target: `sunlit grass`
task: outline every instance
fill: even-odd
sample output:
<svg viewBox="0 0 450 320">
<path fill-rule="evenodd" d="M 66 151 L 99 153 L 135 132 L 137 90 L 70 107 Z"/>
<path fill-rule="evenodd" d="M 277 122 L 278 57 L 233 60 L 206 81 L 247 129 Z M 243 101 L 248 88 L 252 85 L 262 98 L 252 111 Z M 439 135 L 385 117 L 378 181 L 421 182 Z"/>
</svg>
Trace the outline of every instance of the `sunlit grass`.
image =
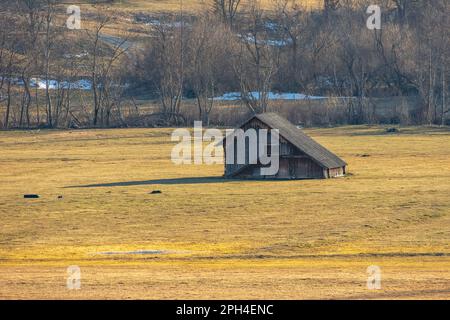
<svg viewBox="0 0 450 320">
<path fill-rule="evenodd" d="M 182 8 L 185 10 L 193 12 L 206 8 L 212 4 L 211 0 L 137 0 L 129 0 L 125 1 L 122 1 L 115 6 L 128 10 L 145 10 L 155 12 L 165 12 L 178 11 Z M 323 8 L 323 0 L 297 0 L 298 3 L 308 8 Z M 272 10 L 275 7 L 276 1 L 272 0 L 261 0 L 260 3 L 262 7 L 268 10 Z M 247 6 L 250 2 L 249 0 L 243 0 L 241 6 L 243 7 Z"/>
<path fill-rule="evenodd" d="M 450 282 L 450 148 L 449 130 L 436 128 L 402 128 L 400 134 L 385 134 L 385 128 L 363 126 L 306 130 L 309 134 L 348 162 L 350 175 L 341 179 L 290 181 L 227 181 L 219 179 L 224 171 L 222 165 L 206 166 L 175 166 L 170 160 L 172 129 L 115 129 L 107 130 L 0 132 L 0 217 L 0 297 L 26 296 L 71 297 L 54 278 L 57 273 L 63 279 L 67 265 L 76 264 L 93 271 L 88 277 L 91 290 L 82 297 L 188 297 L 197 283 L 203 294 L 195 293 L 193 297 L 242 297 L 303 297 L 299 292 L 290 294 L 288 289 L 294 284 L 310 297 L 336 297 L 368 294 L 364 290 L 365 267 L 382 262 L 389 272 L 387 276 L 394 291 L 382 293 L 390 296 L 427 295 L 437 289 L 437 298 Z M 163 255 L 104 255 L 103 252 L 124 252 L 138 250 L 165 250 Z M 140 280 L 129 274 L 153 276 L 155 291 L 146 292 Z M 226 278 L 233 290 L 220 294 L 215 284 L 207 281 L 209 276 L 223 284 Z M 103 287 L 104 281 L 124 282 L 123 291 L 115 291 L 114 286 Z M 22 199 L 25 193 L 39 193 L 40 199 Z M 45 277 L 44 284 L 34 283 L 33 276 Z M 193 184 L 183 178 L 208 178 Z M 118 185 L 91 187 L 87 185 L 109 183 Z M 309 280 L 300 284 L 295 275 Z M 151 190 L 161 190 L 162 194 L 150 195 Z M 264 282 L 270 274 L 272 284 Z M 245 282 L 240 288 L 236 278 Z M 333 278 L 343 272 L 344 278 Z"/>
</svg>

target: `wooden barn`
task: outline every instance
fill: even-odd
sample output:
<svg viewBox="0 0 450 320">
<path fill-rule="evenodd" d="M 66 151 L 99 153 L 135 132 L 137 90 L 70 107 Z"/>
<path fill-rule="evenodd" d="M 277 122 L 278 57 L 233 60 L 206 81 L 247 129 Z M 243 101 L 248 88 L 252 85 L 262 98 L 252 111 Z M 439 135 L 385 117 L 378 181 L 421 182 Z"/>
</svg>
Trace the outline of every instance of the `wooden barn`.
<svg viewBox="0 0 450 320">
<path fill-rule="evenodd" d="M 262 166 L 259 161 L 255 164 L 249 164 L 247 154 L 246 159 L 244 164 L 236 164 L 236 161 L 230 164 L 225 161 L 225 177 L 232 178 L 275 179 L 323 179 L 344 176 L 346 173 L 346 162 L 312 139 L 291 123 L 277 114 L 273 113 L 266 113 L 255 115 L 239 127 L 244 131 L 252 128 L 256 130 L 265 129 L 269 132 L 273 129 L 279 129 L 279 169 L 277 175 L 267 176 L 261 174 L 261 170 Z M 225 156 L 226 154 L 226 137 L 223 143 Z M 246 141 L 247 146 L 246 151 L 248 153 L 248 141 Z"/>
</svg>

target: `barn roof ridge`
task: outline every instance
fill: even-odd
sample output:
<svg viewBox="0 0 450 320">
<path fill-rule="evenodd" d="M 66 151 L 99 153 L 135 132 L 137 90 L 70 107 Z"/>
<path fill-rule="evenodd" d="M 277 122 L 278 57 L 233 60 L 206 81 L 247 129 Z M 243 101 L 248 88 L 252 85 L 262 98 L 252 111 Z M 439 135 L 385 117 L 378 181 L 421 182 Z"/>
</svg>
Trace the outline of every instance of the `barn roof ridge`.
<svg viewBox="0 0 450 320">
<path fill-rule="evenodd" d="M 314 140 L 286 119 L 275 113 L 263 113 L 254 115 L 240 126 L 241 127 L 253 119 L 256 118 L 267 125 L 272 129 L 278 129 L 280 135 L 300 150 L 312 158 L 325 168 L 330 169 L 346 166 L 346 162 L 330 151 Z"/>
</svg>

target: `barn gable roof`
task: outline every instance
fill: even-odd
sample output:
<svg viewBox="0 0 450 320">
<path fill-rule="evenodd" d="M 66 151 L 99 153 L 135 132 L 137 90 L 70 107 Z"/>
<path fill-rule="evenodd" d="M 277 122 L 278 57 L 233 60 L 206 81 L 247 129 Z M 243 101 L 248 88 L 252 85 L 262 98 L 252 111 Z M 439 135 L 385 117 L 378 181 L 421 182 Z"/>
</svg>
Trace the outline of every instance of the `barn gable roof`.
<svg viewBox="0 0 450 320">
<path fill-rule="evenodd" d="M 272 129 L 278 129 L 281 136 L 292 144 L 301 151 L 313 159 L 323 167 L 329 169 L 342 167 L 347 165 L 347 163 L 330 151 L 318 143 L 307 135 L 301 130 L 292 124 L 291 122 L 275 113 L 262 113 L 254 116 L 244 123 L 241 127 L 255 118 L 264 123 Z"/>
</svg>

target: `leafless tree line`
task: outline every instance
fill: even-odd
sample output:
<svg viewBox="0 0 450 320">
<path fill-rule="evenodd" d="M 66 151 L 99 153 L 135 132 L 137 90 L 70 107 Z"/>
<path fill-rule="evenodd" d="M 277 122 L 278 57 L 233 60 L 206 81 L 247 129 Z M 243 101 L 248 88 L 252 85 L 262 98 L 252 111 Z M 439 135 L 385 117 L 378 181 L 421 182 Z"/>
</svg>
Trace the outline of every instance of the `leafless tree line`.
<svg viewBox="0 0 450 320">
<path fill-rule="evenodd" d="M 2 129 L 17 128 L 45 127 L 49 128 L 87 126 L 110 126 L 112 116 L 115 122 L 123 121 L 121 113 L 123 95 L 118 61 L 126 51 L 124 47 L 125 38 L 109 45 L 103 38 L 103 31 L 107 25 L 112 23 L 114 16 L 100 10 L 95 18 L 95 24 L 90 30 L 69 30 L 66 25 L 67 14 L 64 6 L 59 6 L 56 0 L 17 0 L 4 2 L 0 11 L 0 110 L 4 109 L 0 123 Z"/>
<path fill-rule="evenodd" d="M 216 0 L 212 11 L 203 13 L 184 25 L 183 36 L 179 28 L 158 28 L 148 46 L 148 54 L 142 56 L 139 65 L 146 64 L 139 80 L 147 82 L 151 90 L 161 97 L 168 95 L 180 102 L 182 94 L 189 95 L 198 100 L 198 118 L 206 121 L 215 104 L 213 97 L 225 92 L 238 91 L 249 113 L 266 112 L 271 103 L 268 96 L 271 91 L 288 92 L 300 92 L 312 95 L 322 95 L 347 98 L 347 122 L 356 124 L 375 121 L 376 97 L 395 96 L 415 96 L 417 102 L 405 118 L 411 123 L 444 124 L 448 114 L 448 57 L 449 49 L 448 24 L 449 2 L 444 0 L 418 1 L 384 0 L 379 3 L 383 10 L 381 30 L 369 30 L 366 26 L 368 1 L 335 0 L 326 1 L 324 11 L 311 11 L 302 6 L 300 1 L 278 0 L 274 11 L 269 12 L 260 8 L 258 0 L 244 6 L 238 1 L 228 1 Z M 161 85 L 175 82 L 178 92 L 160 92 Z M 153 58 L 158 53 L 171 63 Z M 177 77 L 171 76 L 175 62 Z"/>
<path fill-rule="evenodd" d="M 4 10 L 0 24 L 0 108 L 4 110 L 0 125 L 5 128 L 40 126 L 55 127 L 88 126 L 117 126 L 140 125 L 142 117 L 157 125 L 182 125 L 194 118 L 209 124 L 214 112 L 235 112 L 220 107 L 216 97 L 228 92 L 239 92 L 246 115 L 269 111 L 277 103 L 270 99 L 270 92 L 298 92 L 331 97 L 325 112 L 328 124 L 345 123 L 359 124 L 377 122 L 377 100 L 381 97 L 414 97 L 413 107 L 393 106 L 399 122 L 424 124 L 444 124 L 449 115 L 448 99 L 449 77 L 449 23 L 450 3 L 445 0 L 378 0 L 383 12 L 381 30 L 366 29 L 367 6 L 374 1 L 356 0 L 328 0 L 321 11 L 312 11 L 301 5 L 303 1 L 277 0 L 272 10 L 262 10 L 259 1 L 214 0 L 212 6 L 193 16 L 174 15 L 154 25 L 149 33 L 144 48 L 127 53 L 126 37 L 110 40 L 104 33 L 108 25 L 114 23 L 114 16 L 100 10 L 95 18 L 96 25 L 88 31 L 69 32 L 58 18 L 58 9 L 52 0 L 33 1 L 17 0 L 11 2 L 18 15 Z M 92 89 L 87 93 L 67 85 L 50 89 L 51 79 L 61 83 L 70 83 L 79 78 L 88 79 Z M 144 112 L 136 105 L 134 97 L 142 93 L 155 99 L 158 108 Z M 39 77 L 44 81 L 45 95 L 32 84 L 32 79 Z M 184 104 L 187 99 L 196 107 L 189 109 Z M 330 109 L 339 104 L 339 114 Z M 303 118 L 306 123 L 323 123 Z"/>
</svg>

